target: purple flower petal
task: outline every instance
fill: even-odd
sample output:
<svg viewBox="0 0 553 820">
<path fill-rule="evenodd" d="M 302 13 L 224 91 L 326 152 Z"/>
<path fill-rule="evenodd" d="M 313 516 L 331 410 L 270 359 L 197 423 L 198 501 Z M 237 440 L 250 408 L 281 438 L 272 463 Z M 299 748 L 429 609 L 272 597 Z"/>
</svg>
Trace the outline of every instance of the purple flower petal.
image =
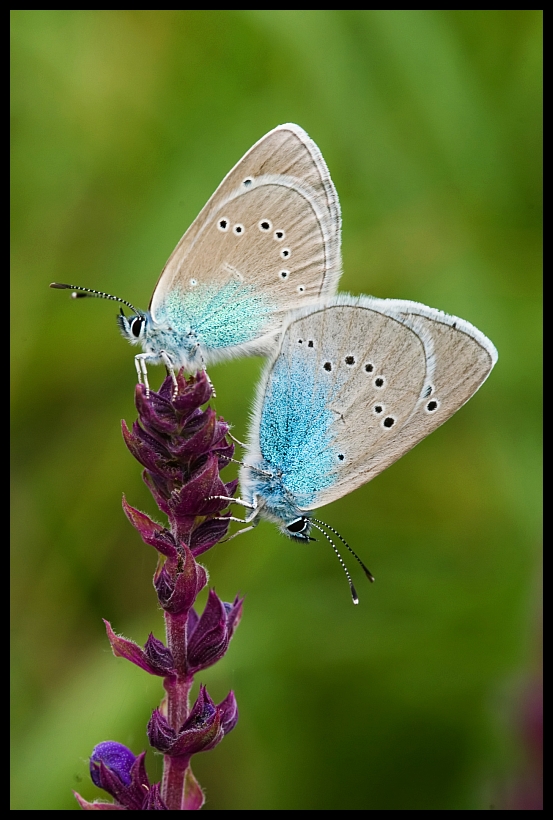
<svg viewBox="0 0 553 820">
<path fill-rule="evenodd" d="M 187 628 L 188 636 L 191 636 L 199 620 L 199 616 L 194 608 L 191 608 L 188 614 L 187 624 Z"/>
<path fill-rule="evenodd" d="M 240 598 L 237 596 L 232 604 L 226 603 L 224 604 L 227 614 L 227 621 L 229 634 L 229 638 L 232 636 L 240 621 L 242 614 L 244 598 Z"/>
<path fill-rule="evenodd" d="M 116 775 L 123 784 L 130 785 L 131 781 L 131 769 L 136 760 L 136 756 L 124 745 L 114 741 L 105 741 L 98 744 L 94 748 L 90 758 L 91 767 L 91 776 L 93 781 L 99 788 L 103 788 L 102 784 L 98 776 L 98 769 L 93 767 L 102 763 Z"/>
<path fill-rule="evenodd" d="M 219 516 L 220 517 L 208 518 L 193 530 L 190 539 L 190 546 L 193 556 L 197 557 L 210 548 L 224 537 L 228 531 L 230 522 L 227 518 Z"/>
<path fill-rule="evenodd" d="M 221 426 L 217 421 L 216 413 L 211 408 L 207 408 L 203 416 L 202 424 L 195 434 L 185 440 L 180 442 L 178 447 L 171 448 L 173 455 L 179 459 L 184 459 L 199 456 L 211 451 L 216 443 L 220 442 L 224 435 L 221 431 Z"/>
<path fill-rule="evenodd" d="M 167 806 L 164 802 L 161 797 L 159 784 L 153 784 L 147 793 L 144 802 L 142 806 L 142 810 L 168 810 Z"/>
<path fill-rule="evenodd" d="M 171 569 L 166 565 L 156 579 L 155 584 L 161 605 L 165 611 L 174 615 L 179 615 L 188 611 L 192 606 L 198 594 L 207 582 L 207 575 L 205 569 L 195 561 L 191 551 L 184 543 L 180 549 L 180 560 L 178 564 L 171 564 Z"/>
<path fill-rule="evenodd" d="M 158 709 L 154 709 L 147 728 L 148 738 L 151 746 L 159 751 L 163 753 L 170 753 L 177 737 L 177 733 L 169 725 L 166 719 Z"/>
<path fill-rule="evenodd" d="M 163 452 L 163 448 L 153 437 L 148 435 L 135 421 L 130 432 L 124 420 L 122 423 L 122 431 L 125 442 L 132 455 L 145 467 L 150 471 L 163 473 L 163 468 L 169 469 L 167 462 L 167 454 Z"/>
<path fill-rule="evenodd" d="M 171 401 L 178 415 L 185 416 L 195 409 L 206 403 L 212 397 L 212 388 L 204 371 L 199 371 L 195 377 L 191 377 L 188 382 L 181 376 L 183 383 L 187 386 Z"/>
<path fill-rule="evenodd" d="M 175 673 L 173 657 L 170 649 L 150 633 L 144 648 L 144 653 L 150 662 L 153 668 L 158 670 L 157 674 L 167 676 Z"/>
<path fill-rule="evenodd" d="M 187 659 L 190 670 L 196 672 L 212 665 L 224 655 L 228 647 L 229 639 L 227 624 L 227 615 L 225 607 L 214 591 L 210 590 L 205 608 L 193 632 L 189 635 Z"/>
<path fill-rule="evenodd" d="M 238 712 L 236 700 L 232 690 L 228 695 L 217 707 L 221 716 L 221 724 L 225 735 L 229 733 L 235 726 L 238 720 Z"/>
<path fill-rule="evenodd" d="M 225 486 L 219 476 L 218 465 L 215 457 L 209 456 L 207 460 L 190 478 L 179 491 L 174 493 L 169 502 L 174 516 L 178 517 L 199 515 L 218 512 L 225 507 L 225 503 L 217 500 L 208 500 L 211 496 L 224 495 L 226 490 Z"/>
</svg>

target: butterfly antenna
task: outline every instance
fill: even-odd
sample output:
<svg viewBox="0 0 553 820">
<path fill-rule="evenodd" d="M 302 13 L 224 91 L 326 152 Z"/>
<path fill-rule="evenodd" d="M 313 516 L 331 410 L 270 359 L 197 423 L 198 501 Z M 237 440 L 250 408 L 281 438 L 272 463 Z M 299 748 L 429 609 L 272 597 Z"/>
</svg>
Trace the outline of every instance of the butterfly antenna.
<svg viewBox="0 0 553 820">
<path fill-rule="evenodd" d="M 374 582 L 375 578 L 359 557 L 340 534 L 339 532 L 325 522 L 317 519 L 311 519 L 311 521 L 316 521 L 319 525 L 323 525 L 333 532 L 342 542 L 356 559 L 361 566 L 366 576 L 370 582 Z"/>
<path fill-rule="evenodd" d="M 74 291 L 72 294 L 72 298 L 80 298 L 93 297 L 111 300 L 124 304 L 132 310 L 136 315 L 140 315 L 140 312 L 129 302 L 121 298 L 96 290 L 68 284 L 58 283 L 51 283 L 49 287 L 56 289 L 68 289 Z"/>
<path fill-rule="evenodd" d="M 356 605 L 359 603 L 359 600 L 349 572 L 336 546 L 328 534 L 314 522 L 314 519 L 310 519 L 310 523 L 327 538 L 333 549 L 347 577 L 350 588 L 353 603 Z"/>
</svg>

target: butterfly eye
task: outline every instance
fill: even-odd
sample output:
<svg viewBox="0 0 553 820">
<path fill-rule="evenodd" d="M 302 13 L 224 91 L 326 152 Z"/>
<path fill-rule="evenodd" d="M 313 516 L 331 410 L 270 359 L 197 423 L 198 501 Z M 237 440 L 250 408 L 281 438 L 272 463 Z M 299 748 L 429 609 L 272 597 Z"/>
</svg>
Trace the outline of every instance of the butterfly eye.
<svg viewBox="0 0 553 820">
<path fill-rule="evenodd" d="M 143 321 L 142 317 L 135 317 L 130 323 L 131 332 L 135 338 L 139 337 L 141 332 Z"/>
<path fill-rule="evenodd" d="M 300 533 L 304 533 L 308 527 L 308 519 L 303 517 L 297 519 L 286 526 L 287 531 L 295 534 Z"/>
</svg>

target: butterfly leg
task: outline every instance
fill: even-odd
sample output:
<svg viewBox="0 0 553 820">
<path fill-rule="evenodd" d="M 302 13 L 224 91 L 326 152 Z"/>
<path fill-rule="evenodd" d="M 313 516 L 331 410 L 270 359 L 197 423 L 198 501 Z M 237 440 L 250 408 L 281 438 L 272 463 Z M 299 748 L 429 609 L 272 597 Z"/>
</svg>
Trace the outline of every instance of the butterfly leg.
<svg viewBox="0 0 553 820">
<path fill-rule="evenodd" d="M 135 366 L 137 371 L 138 379 L 138 383 L 140 384 L 144 383 L 146 390 L 146 397 L 149 398 L 149 394 L 150 390 L 148 381 L 146 364 L 145 362 L 146 354 L 139 354 L 135 356 Z"/>
<path fill-rule="evenodd" d="M 244 533 L 252 530 L 256 528 L 258 522 L 256 522 L 247 527 L 242 528 L 227 538 L 226 538 L 220 543 L 226 543 L 238 536 Z M 241 521 L 241 519 L 232 518 L 229 520 Z M 242 523 L 246 523 L 243 520 Z"/>
<path fill-rule="evenodd" d="M 227 434 L 234 442 L 243 448 L 247 447 L 246 446 L 246 445 L 232 435 L 229 430 L 229 432 Z"/>
<path fill-rule="evenodd" d="M 204 372 L 212 392 L 212 398 L 216 398 L 216 391 L 214 386 L 204 365 L 203 369 L 203 373 Z"/>
<path fill-rule="evenodd" d="M 166 351 L 162 350 L 159 355 L 166 368 L 168 372 L 171 376 L 173 383 L 173 399 L 175 398 L 178 392 L 178 385 L 174 370 L 174 366 L 172 361 Z"/>
<path fill-rule="evenodd" d="M 218 496 L 211 496 L 206 500 L 223 500 L 228 501 L 228 505 L 235 503 L 245 507 L 253 511 L 257 510 L 257 504 L 244 501 L 243 499 L 237 498 L 230 498 L 226 496 L 216 495 Z"/>
</svg>

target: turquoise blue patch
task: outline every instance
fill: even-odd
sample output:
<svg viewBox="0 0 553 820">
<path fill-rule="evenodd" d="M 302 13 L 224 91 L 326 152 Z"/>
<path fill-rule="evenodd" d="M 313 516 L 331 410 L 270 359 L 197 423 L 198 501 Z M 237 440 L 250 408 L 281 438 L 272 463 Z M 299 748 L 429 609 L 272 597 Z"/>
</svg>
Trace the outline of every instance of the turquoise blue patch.
<svg viewBox="0 0 553 820">
<path fill-rule="evenodd" d="M 235 281 L 230 281 L 220 288 L 198 285 L 194 290 L 185 292 L 175 289 L 167 294 L 163 303 L 156 311 L 156 324 L 168 324 L 176 333 L 184 335 L 192 332 L 198 341 L 206 347 L 215 349 L 235 346 L 251 341 L 257 337 L 266 321 L 266 317 L 276 308 L 255 292 L 255 288 Z"/>
<path fill-rule="evenodd" d="M 319 492 L 336 482 L 336 452 L 332 444 L 331 425 L 336 416 L 328 408 L 329 390 L 321 381 L 320 375 L 309 369 L 309 363 L 302 357 L 290 362 L 282 356 L 277 359 L 269 379 L 264 400 L 260 424 L 260 450 L 272 473 L 282 473 L 281 484 L 294 498 L 298 507 L 303 508 L 314 503 Z"/>
</svg>

